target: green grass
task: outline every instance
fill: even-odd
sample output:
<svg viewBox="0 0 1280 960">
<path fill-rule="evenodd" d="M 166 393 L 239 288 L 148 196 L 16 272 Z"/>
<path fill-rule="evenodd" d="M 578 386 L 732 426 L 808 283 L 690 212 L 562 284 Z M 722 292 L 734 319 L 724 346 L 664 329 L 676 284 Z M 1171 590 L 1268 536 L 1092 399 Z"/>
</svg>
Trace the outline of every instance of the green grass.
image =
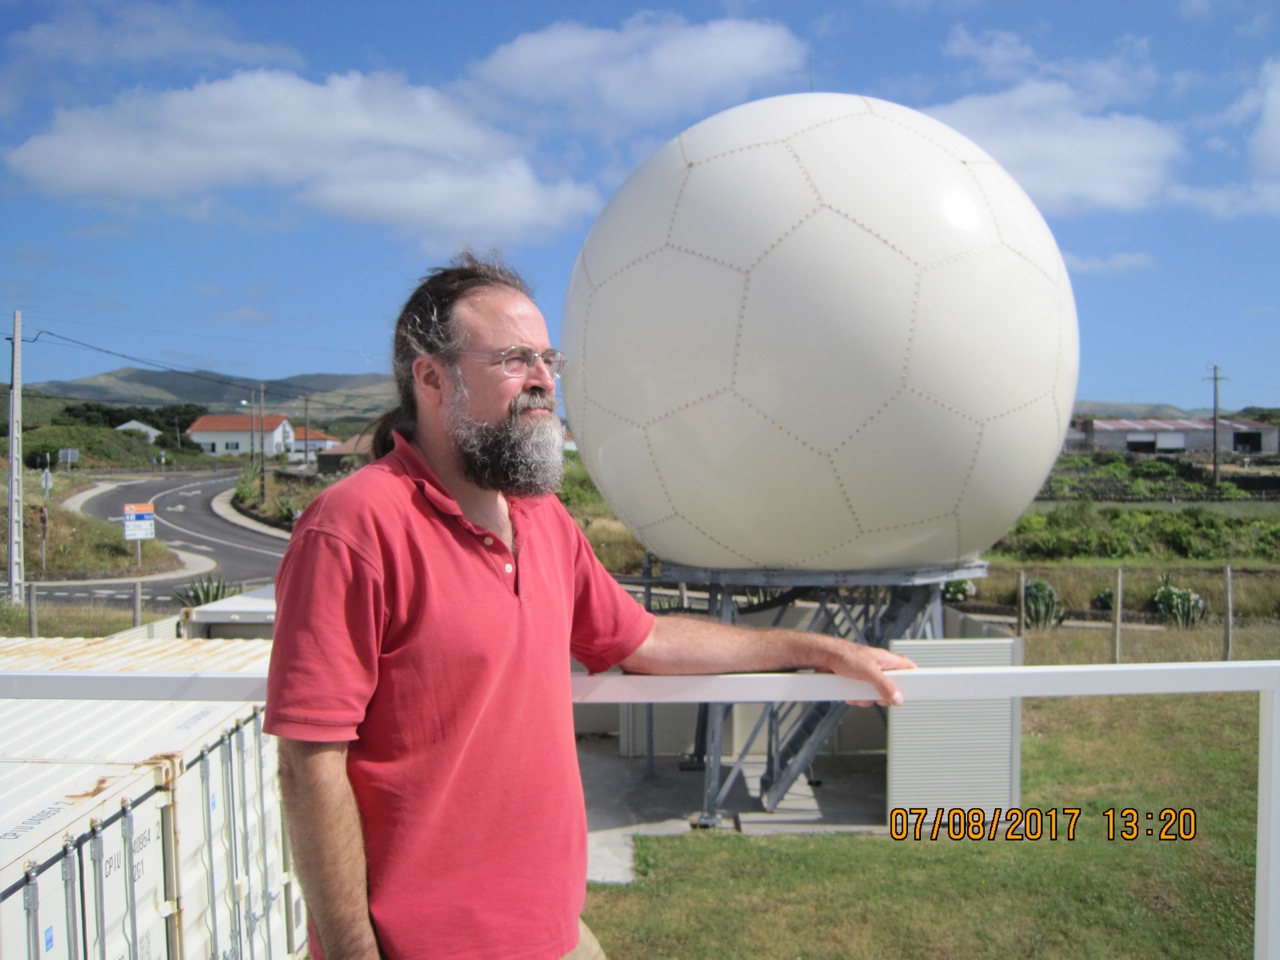
<svg viewBox="0 0 1280 960">
<path fill-rule="evenodd" d="M 1023 807 L 1082 809 L 1072 841 L 895 841 L 882 834 L 754 837 L 702 832 L 663 838 L 636 837 L 638 881 L 628 886 L 590 885 L 585 916 L 612 960 L 727 958 L 973 958 L 1242 958 L 1252 956 L 1257 770 L 1257 696 L 1248 693 L 1177 697 L 1090 697 L 1026 700 L 1023 705 Z M 1191 841 L 1108 840 L 1103 810 L 1112 807 L 1195 809 L 1196 837 Z M 1027 638 L 1029 663 L 1103 662 L 1108 649 L 1106 632 L 1057 630 Z M 1131 651 L 1130 659 L 1197 660 L 1221 638 L 1212 631 L 1147 631 L 1151 641 Z M 1241 632 L 1242 657 L 1273 658 L 1280 655 L 1280 631 L 1272 624 Z"/>
<path fill-rule="evenodd" d="M 141 569 L 138 564 L 137 541 L 125 541 L 121 525 L 64 509 L 61 505 L 67 498 L 92 485 L 93 480 L 74 471 L 55 473 L 51 496 L 46 500 L 41 489 L 39 471 L 24 471 L 24 559 L 26 579 L 30 581 L 119 578 L 166 572 L 180 568 L 180 560 L 158 539 L 141 541 Z M 47 511 L 48 525 L 42 530 L 40 510 L 43 506 Z M 0 524 L 6 511 L 0 508 Z"/>
<path fill-rule="evenodd" d="M 133 627 L 132 610 L 100 604 L 69 606 L 40 602 L 37 607 L 38 633 L 45 637 L 102 637 Z M 0 636 L 13 637 L 29 636 L 29 615 L 26 607 L 16 607 L 5 601 L 0 601 Z M 150 611 L 143 607 L 142 622 L 148 623 L 169 615 Z"/>
<path fill-rule="evenodd" d="M 1086 560 L 1036 564 L 993 558 L 989 563 L 988 577 L 976 579 L 977 602 L 1007 605 L 1016 604 L 1018 571 L 1024 571 L 1027 580 L 1044 579 L 1056 589 L 1064 604 L 1070 610 L 1088 610 L 1092 599 L 1105 589 L 1114 589 L 1117 567 L 1124 570 L 1124 607 L 1126 611 L 1151 612 L 1150 601 L 1164 574 L 1169 573 L 1175 585 L 1198 592 L 1207 601 L 1210 620 L 1220 620 L 1225 610 L 1225 563 L 1142 559 L 1118 561 Z M 1280 564 L 1252 561 L 1245 564 L 1232 565 L 1233 612 L 1237 618 L 1280 618 Z"/>
</svg>

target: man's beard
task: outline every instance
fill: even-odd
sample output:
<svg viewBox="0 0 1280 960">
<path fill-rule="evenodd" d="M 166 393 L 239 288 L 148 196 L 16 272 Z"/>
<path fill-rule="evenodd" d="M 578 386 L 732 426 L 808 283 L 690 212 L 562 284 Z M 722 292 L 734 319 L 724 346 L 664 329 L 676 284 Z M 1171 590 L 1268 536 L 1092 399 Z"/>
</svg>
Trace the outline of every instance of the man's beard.
<svg viewBox="0 0 1280 960">
<path fill-rule="evenodd" d="M 469 416 L 463 409 L 467 397 L 459 391 L 449 399 L 450 431 L 455 451 L 465 477 L 480 488 L 514 496 L 535 496 L 557 491 L 562 483 L 564 466 L 563 459 L 564 433 L 559 417 L 555 415 L 556 403 L 554 397 L 527 391 L 517 395 L 510 405 L 508 417 L 502 423 L 491 424 L 480 422 Z M 551 410 L 552 416 L 535 415 L 526 422 L 522 417 L 523 412 L 532 409 Z"/>
</svg>

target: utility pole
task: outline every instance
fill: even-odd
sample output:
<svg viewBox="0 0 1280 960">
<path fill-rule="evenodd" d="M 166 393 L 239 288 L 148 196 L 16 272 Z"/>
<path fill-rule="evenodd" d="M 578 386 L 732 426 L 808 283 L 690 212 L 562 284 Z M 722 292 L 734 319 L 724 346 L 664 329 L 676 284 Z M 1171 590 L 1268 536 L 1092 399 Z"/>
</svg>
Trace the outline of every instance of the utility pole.
<svg viewBox="0 0 1280 960">
<path fill-rule="evenodd" d="M 266 440 L 265 415 L 265 384 L 259 383 L 259 411 L 261 460 L 260 483 L 260 502 L 265 506 L 266 502 Z"/>
<path fill-rule="evenodd" d="M 14 310 L 12 348 L 12 372 L 10 396 L 9 433 L 9 505 L 7 526 L 8 562 L 7 567 L 11 601 L 16 607 L 24 603 L 24 542 L 23 527 L 22 440 L 21 311 Z"/>
<path fill-rule="evenodd" d="M 310 462 L 310 450 L 311 446 L 309 412 L 309 395 L 303 396 L 304 404 L 304 473 Z"/>
<path fill-rule="evenodd" d="M 1212 368 L 1212 377 L 1205 379 L 1213 379 L 1213 422 L 1212 427 L 1213 461 L 1213 471 L 1212 482 L 1213 488 L 1217 490 L 1219 483 L 1219 385 L 1222 380 L 1230 378 L 1221 377 L 1219 365 L 1214 364 Z"/>
</svg>

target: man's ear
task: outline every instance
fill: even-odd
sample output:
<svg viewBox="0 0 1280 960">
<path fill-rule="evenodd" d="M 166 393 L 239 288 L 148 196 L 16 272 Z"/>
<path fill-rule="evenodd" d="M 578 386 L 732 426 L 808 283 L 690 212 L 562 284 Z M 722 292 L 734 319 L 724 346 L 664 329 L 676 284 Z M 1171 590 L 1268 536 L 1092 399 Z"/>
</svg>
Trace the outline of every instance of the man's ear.
<svg viewBox="0 0 1280 960">
<path fill-rule="evenodd" d="M 416 392 L 421 402 L 425 402 L 434 407 L 443 404 L 445 385 L 447 375 L 441 365 L 435 358 L 428 356 L 419 356 L 414 360 L 411 368 Z"/>
</svg>

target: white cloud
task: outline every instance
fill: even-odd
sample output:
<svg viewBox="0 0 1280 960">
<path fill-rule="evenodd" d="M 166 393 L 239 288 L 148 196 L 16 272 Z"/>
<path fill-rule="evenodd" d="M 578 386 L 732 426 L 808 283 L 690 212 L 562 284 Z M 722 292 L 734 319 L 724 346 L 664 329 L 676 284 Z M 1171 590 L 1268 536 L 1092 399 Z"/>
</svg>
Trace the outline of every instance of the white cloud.
<svg viewBox="0 0 1280 960">
<path fill-rule="evenodd" d="M 1271 22 L 1271 14 L 1267 11 L 1259 13 L 1249 20 L 1236 27 L 1235 32 L 1238 36 L 1250 39 L 1257 39 L 1265 37 Z"/>
<path fill-rule="evenodd" d="M 1117 252 L 1105 257 L 1097 256 L 1080 256 L 1065 251 L 1063 257 L 1071 274 L 1101 274 L 1124 273 L 1152 268 L 1157 264 L 1154 256 L 1145 252 Z"/>
<path fill-rule="evenodd" d="M 945 54 L 955 58 L 973 61 L 987 77 L 994 79 L 1022 79 L 1037 68 L 1038 62 L 1033 48 L 1014 33 L 1003 31 L 986 32 L 980 40 L 962 26 L 956 26 L 951 32 L 943 49 Z"/>
<path fill-rule="evenodd" d="M 103 108 L 59 110 L 50 130 L 31 138 L 8 154 L 9 166 L 45 191 L 114 200 L 162 200 L 184 203 L 190 210 L 217 209 L 208 194 L 235 188 L 282 187 L 310 205 L 345 217 L 391 224 L 419 234 L 432 234 L 465 223 L 474 225 L 485 242 L 516 240 L 568 225 L 597 208 L 600 201 L 593 187 L 569 182 L 542 184 L 512 137 L 476 121 L 438 90 L 410 85 L 399 75 L 352 73 L 313 83 L 283 71 L 247 71 L 188 89 L 124 95 Z"/>
<path fill-rule="evenodd" d="M 693 25 L 676 15 L 642 14 L 629 19 L 616 31 L 563 22 L 516 38 L 471 68 L 471 87 L 506 99 L 569 108 L 569 121 L 578 128 L 609 132 L 706 114 L 710 110 L 742 101 L 762 86 L 802 76 L 808 47 L 785 26 L 771 22 L 728 19 Z"/>
<path fill-rule="evenodd" d="M 49 19 L 8 37 L 7 42 L 17 53 L 31 59 L 87 67 L 115 64 L 153 64 L 157 63 L 258 65 L 270 63 L 299 64 L 299 56 L 284 45 L 246 42 L 235 39 L 233 27 L 224 15 L 184 0 L 178 3 L 137 2 L 123 3 L 82 3 L 58 8 Z"/>
<path fill-rule="evenodd" d="M 1027 81 L 1003 92 L 969 96 L 949 104 L 929 108 L 927 112 L 952 126 L 976 142 L 1007 169 L 1047 214 L 1066 214 L 1100 210 L 1133 211 L 1149 207 L 1161 200 L 1173 181 L 1173 167 L 1184 152 L 1179 134 L 1170 128 L 1140 116 L 1096 112 L 1089 100 L 1063 82 Z"/>
<path fill-rule="evenodd" d="M 988 82 L 1016 84 L 1036 79 L 1063 83 L 1071 87 L 1083 101 L 1098 109 L 1118 103 L 1134 102 L 1149 96 L 1160 84 L 1159 74 L 1150 61 L 1149 45 L 1145 39 L 1125 37 L 1117 41 L 1118 51 L 1104 58 L 1042 60 L 1034 49 L 1016 34 L 993 30 L 974 36 L 961 25 L 952 29 L 944 48 L 945 54 L 956 59 L 971 61 L 977 69 L 977 76 Z"/>
<path fill-rule="evenodd" d="M 1269 61 L 1262 70 L 1260 88 L 1260 115 L 1258 124 L 1249 140 L 1250 155 L 1256 172 L 1267 177 L 1280 177 L 1280 59 Z"/>
</svg>

